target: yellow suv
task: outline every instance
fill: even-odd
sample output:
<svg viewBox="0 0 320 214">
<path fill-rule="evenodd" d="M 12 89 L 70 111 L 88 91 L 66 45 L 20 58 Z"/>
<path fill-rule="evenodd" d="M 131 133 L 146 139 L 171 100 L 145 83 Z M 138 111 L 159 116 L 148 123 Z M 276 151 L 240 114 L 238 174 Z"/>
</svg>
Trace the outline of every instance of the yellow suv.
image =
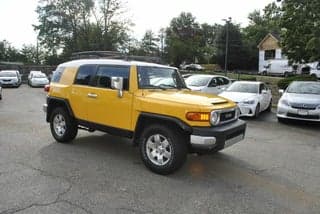
<svg viewBox="0 0 320 214">
<path fill-rule="evenodd" d="M 59 65 L 53 75 L 51 84 L 48 90 L 47 103 L 43 106 L 46 113 L 46 119 L 50 126 L 53 137 L 59 142 L 65 143 L 75 139 L 79 128 L 89 131 L 97 130 L 132 139 L 133 144 L 139 146 L 143 162 L 152 171 L 161 174 L 169 174 L 181 167 L 185 161 L 188 153 L 213 153 L 240 141 L 244 138 L 246 127 L 245 122 L 238 119 L 239 111 L 235 103 L 229 100 L 210 94 L 194 92 L 187 88 L 183 79 L 176 68 L 152 63 L 132 61 L 104 59 L 75 60 Z"/>
</svg>

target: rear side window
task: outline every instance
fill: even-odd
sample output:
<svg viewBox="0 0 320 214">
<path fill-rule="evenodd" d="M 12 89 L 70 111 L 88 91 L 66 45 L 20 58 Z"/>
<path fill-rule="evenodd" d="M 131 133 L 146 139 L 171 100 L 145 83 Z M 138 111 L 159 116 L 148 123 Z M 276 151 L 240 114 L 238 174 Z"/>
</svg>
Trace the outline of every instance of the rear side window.
<svg viewBox="0 0 320 214">
<path fill-rule="evenodd" d="M 51 82 L 56 82 L 57 84 L 60 80 L 63 73 L 65 69 L 64 67 L 58 67 L 53 73 L 51 80 Z M 32 74 L 31 76 L 33 76 Z"/>
<path fill-rule="evenodd" d="M 109 65 L 107 66 L 99 66 L 98 70 L 94 79 L 94 86 L 102 88 L 110 88 L 111 90 L 111 78 L 114 77 L 122 77 L 123 79 L 123 89 L 125 90 L 129 90 L 129 75 L 130 67 L 128 66 L 117 66 Z"/>
<path fill-rule="evenodd" d="M 96 65 L 84 65 L 80 67 L 77 74 L 74 84 L 83 85 L 89 85 L 90 81 L 94 74 L 96 69 Z"/>
</svg>

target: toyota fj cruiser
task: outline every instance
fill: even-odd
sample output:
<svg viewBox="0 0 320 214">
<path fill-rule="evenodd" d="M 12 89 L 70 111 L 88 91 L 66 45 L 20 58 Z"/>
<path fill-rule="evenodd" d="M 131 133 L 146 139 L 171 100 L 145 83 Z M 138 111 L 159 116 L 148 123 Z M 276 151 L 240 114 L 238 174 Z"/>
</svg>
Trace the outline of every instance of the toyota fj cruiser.
<svg viewBox="0 0 320 214">
<path fill-rule="evenodd" d="M 239 110 L 234 102 L 214 95 L 197 92 L 193 92 L 187 88 L 182 77 L 176 68 L 152 63 L 109 59 L 89 60 L 75 60 L 59 65 L 53 76 L 48 92 L 47 101 L 43 107 L 46 114 L 46 119 L 50 124 L 51 132 L 56 141 L 63 143 L 69 142 L 75 138 L 79 129 L 90 131 L 98 130 L 111 134 L 131 138 L 134 145 L 138 145 L 144 164 L 152 171 L 161 174 L 169 174 L 181 167 L 185 161 L 188 153 L 214 153 L 242 140 L 245 134 L 246 123 L 238 119 Z"/>
</svg>

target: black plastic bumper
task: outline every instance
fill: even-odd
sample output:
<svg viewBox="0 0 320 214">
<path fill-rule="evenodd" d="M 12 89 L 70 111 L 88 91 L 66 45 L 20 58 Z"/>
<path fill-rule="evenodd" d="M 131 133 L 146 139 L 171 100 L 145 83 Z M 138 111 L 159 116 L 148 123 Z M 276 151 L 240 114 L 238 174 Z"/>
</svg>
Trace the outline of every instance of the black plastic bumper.
<svg viewBox="0 0 320 214">
<path fill-rule="evenodd" d="M 210 150 L 214 151 L 219 150 L 225 148 L 225 143 L 226 141 L 234 139 L 240 136 L 244 137 L 246 129 L 246 122 L 243 121 L 239 119 L 237 121 L 219 126 L 215 127 L 192 127 L 193 129 L 192 136 L 207 137 L 213 137 L 211 138 L 216 140 L 215 141 L 214 145 L 198 145 L 190 144 L 193 148 L 193 150 L 204 150 L 210 151 Z"/>
</svg>

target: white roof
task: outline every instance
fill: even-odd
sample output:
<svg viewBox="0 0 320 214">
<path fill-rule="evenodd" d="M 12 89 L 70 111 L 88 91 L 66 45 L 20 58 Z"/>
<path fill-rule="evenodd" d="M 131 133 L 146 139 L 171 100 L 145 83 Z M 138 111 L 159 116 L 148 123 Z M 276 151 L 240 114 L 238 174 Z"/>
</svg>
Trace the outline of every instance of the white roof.
<svg viewBox="0 0 320 214">
<path fill-rule="evenodd" d="M 159 64 L 153 63 L 144 62 L 138 61 L 130 61 L 114 59 L 82 59 L 80 60 L 75 60 L 63 63 L 58 66 L 61 67 L 79 67 L 83 65 L 89 65 L 91 64 L 96 65 L 94 64 L 101 65 L 122 65 L 129 66 L 133 65 L 142 66 L 156 67 L 171 68 L 175 68 L 173 67 L 167 66 Z"/>
</svg>

